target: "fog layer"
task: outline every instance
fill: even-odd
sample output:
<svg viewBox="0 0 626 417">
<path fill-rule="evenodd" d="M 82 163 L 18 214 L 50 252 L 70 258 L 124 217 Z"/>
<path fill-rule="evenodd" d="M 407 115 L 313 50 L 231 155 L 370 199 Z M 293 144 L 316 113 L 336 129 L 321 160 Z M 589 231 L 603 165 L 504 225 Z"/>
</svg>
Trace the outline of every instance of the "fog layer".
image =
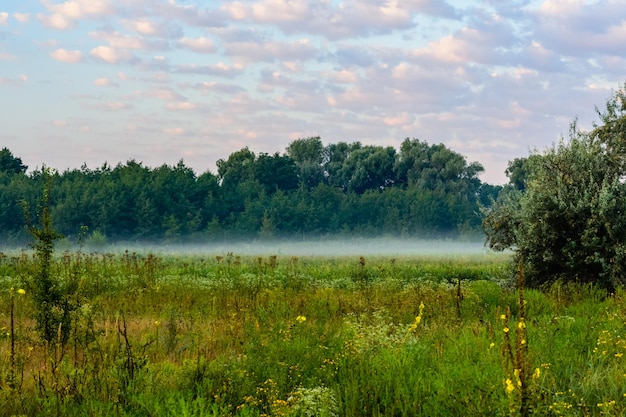
<svg viewBox="0 0 626 417">
<path fill-rule="evenodd" d="M 138 252 L 151 252 L 159 254 L 220 255 L 231 253 L 236 255 L 249 256 L 320 256 L 330 257 L 335 256 L 395 256 L 483 254 L 488 252 L 481 241 L 422 240 L 408 239 L 373 238 L 352 239 L 314 240 L 310 241 L 296 240 L 237 242 L 208 244 L 162 244 L 156 245 L 120 244 L 98 250 L 118 252 L 126 249 Z"/>
</svg>

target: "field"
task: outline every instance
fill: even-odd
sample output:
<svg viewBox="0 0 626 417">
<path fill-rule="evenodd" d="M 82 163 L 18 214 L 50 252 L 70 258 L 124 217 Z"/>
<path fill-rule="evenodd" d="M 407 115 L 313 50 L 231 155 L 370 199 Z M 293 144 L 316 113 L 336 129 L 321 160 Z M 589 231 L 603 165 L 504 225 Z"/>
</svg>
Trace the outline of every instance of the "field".
<svg viewBox="0 0 626 417">
<path fill-rule="evenodd" d="M 44 344 L 36 331 L 35 303 L 31 295 L 32 277 L 38 274 L 32 253 L 0 254 L 0 415 L 75 416 L 457 416 L 548 415 L 560 416 L 619 415 L 626 414 L 626 293 L 607 294 L 590 286 L 556 285 L 544 291 L 526 290 L 520 295 L 515 286 L 516 271 L 508 255 L 404 256 L 398 258 L 369 256 L 330 257 L 158 255 L 130 252 L 104 254 L 71 252 L 55 255 L 51 269 L 71 296 L 66 300 L 72 312 L 68 338 Z"/>
</svg>

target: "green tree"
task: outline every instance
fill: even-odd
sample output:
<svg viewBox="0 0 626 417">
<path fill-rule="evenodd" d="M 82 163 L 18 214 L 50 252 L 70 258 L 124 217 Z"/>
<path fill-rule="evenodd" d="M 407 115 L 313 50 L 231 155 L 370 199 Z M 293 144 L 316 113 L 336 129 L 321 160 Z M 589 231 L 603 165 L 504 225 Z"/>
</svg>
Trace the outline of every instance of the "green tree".
<svg viewBox="0 0 626 417">
<path fill-rule="evenodd" d="M 252 176 L 257 182 L 263 186 L 267 195 L 270 195 L 279 190 L 287 191 L 294 190 L 299 186 L 298 173 L 297 168 L 293 160 L 288 155 L 281 155 L 277 152 L 272 155 L 264 153 L 259 154 L 257 158 L 252 165 Z"/>
<path fill-rule="evenodd" d="M 0 173 L 19 174 L 25 173 L 28 167 L 22 163 L 21 158 L 13 156 L 11 152 L 8 148 L 4 147 L 0 152 Z"/>
<path fill-rule="evenodd" d="M 309 190 L 315 187 L 319 184 L 325 181 L 324 170 L 322 165 L 323 159 L 324 148 L 320 137 L 308 137 L 310 138 L 298 139 L 290 143 L 286 150 L 288 155 L 296 164 L 299 170 L 299 178 L 301 183 Z"/>
<path fill-rule="evenodd" d="M 69 337 L 71 326 L 71 314 L 75 307 L 70 300 L 72 294 L 76 289 L 73 282 L 61 282 L 52 269 L 54 242 L 63 236 L 53 229 L 50 211 L 50 193 L 52 177 L 50 170 L 44 167 L 40 173 L 43 180 L 43 190 L 37 211 L 38 224 L 33 223 L 28 204 L 23 202 L 24 213 L 29 230 L 35 241 L 32 245 L 36 252 L 38 268 L 35 275 L 27 284 L 34 301 L 36 310 L 36 326 L 43 340 L 47 343 L 58 341 L 65 345 Z"/>
<path fill-rule="evenodd" d="M 535 153 L 522 164 L 526 174 L 523 188 L 515 184 L 503 190 L 493 207 L 486 211 L 483 224 L 489 246 L 495 250 L 512 249 L 525 266 L 527 285 L 534 286 L 549 284 L 557 280 L 594 283 L 610 290 L 626 283 L 626 188 L 622 180 L 626 172 L 626 97 L 623 90 L 619 90 L 607 102 L 606 111 L 600 113 L 602 123 L 589 132 L 581 131 L 574 122 L 571 127 L 568 141 L 563 140 L 542 154 Z"/>
</svg>

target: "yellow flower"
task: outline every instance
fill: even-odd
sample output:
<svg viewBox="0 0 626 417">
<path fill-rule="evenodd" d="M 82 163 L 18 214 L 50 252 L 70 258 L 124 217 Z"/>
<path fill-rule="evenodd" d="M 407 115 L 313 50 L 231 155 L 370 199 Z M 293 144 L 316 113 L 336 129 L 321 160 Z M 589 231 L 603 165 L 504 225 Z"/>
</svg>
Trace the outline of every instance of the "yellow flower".
<svg viewBox="0 0 626 417">
<path fill-rule="evenodd" d="M 614 355 L 618 358 L 621 358 L 623 355 L 623 353 L 617 353 Z"/>
<path fill-rule="evenodd" d="M 535 380 L 539 378 L 541 374 L 540 368 L 536 368 L 534 371 L 532 378 Z"/>
<path fill-rule="evenodd" d="M 518 324 L 518 328 L 520 329 L 524 329 L 525 328 L 525 324 L 524 321 L 520 321 Z"/>
<path fill-rule="evenodd" d="M 22 295 L 23 295 L 27 292 L 25 290 L 20 288 L 20 289 L 17 290 L 18 293 Z"/>
<path fill-rule="evenodd" d="M 302 323 L 306 321 L 306 317 L 301 315 L 300 315 L 296 317 L 296 321 L 299 323 Z"/>
<path fill-rule="evenodd" d="M 504 327 L 503 330 L 504 333 L 508 333 L 509 332 L 509 328 L 508 327 Z"/>
<path fill-rule="evenodd" d="M 505 319 L 506 321 L 506 317 L 503 313 L 500 317 L 500 319 L 504 321 Z"/>
<path fill-rule="evenodd" d="M 515 387 L 511 379 L 509 378 L 508 377 L 505 381 L 505 390 L 507 394 L 511 394 L 515 389 Z"/>
<path fill-rule="evenodd" d="M 495 345 L 496 344 L 492 342 L 492 344 L 491 342 L 489 347 L 490 349 L 494 347 Z"/>
</svg>

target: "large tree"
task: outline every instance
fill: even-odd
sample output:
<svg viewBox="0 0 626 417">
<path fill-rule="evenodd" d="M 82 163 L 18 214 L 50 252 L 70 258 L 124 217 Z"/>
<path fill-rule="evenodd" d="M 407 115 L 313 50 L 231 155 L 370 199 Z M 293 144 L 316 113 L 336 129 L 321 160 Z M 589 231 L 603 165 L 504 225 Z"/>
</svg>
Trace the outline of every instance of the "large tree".
<svg viewBox="0 0 626 417">
<path fill-rule="evenodd" d="M 542 153 L 535 152 L 529 158 L 512 161 L 507 172 L 512 183 L 500 195 L 497 202 L 486 213 L 483 223 L 489 247 L 497 250 L 512 249 L 525 266 L 527 283 L 531 286 L 540 286 L 557 281 L 595 283 L 610 290 L 626 283 L 626 186 L 623 181 L 626 171 L 626 94 L 623 89 L 610 96 L 605 111 L 599 113 L 601 121 L 590 132 L 582 131 L 573 122 L 568 138 Z"/>
<path fill-rule="evenodd" d="M 21 158 L 15 157 L 12 153 L 8 148 L 5 147 L 0 150 L 0 173 L 18 174 L 25 173 L 28 167 L 22 163 Z"/>
</svg>

